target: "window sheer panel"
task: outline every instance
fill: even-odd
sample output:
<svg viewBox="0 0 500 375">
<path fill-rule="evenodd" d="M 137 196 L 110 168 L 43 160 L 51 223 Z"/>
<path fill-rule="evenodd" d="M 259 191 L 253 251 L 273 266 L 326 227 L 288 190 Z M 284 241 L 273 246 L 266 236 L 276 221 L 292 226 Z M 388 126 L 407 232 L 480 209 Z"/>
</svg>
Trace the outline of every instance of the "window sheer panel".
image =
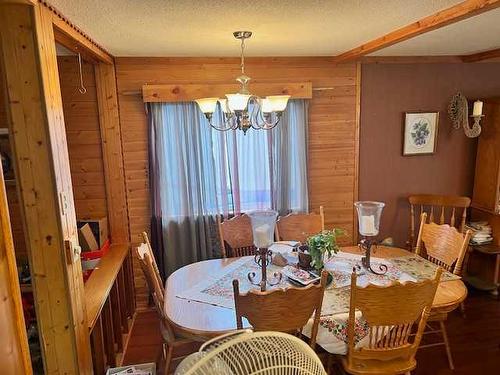
<svg viewBox="0 0 500 375">
<path fill-rule="evenodd" d="M 271 160 L 272 188 L 272 207 L 281 214 L 285 214 L 291 211 L 296 212 L 308 212 L 309 209 L 307 164 L 308 154 L 307 146 L 308 142 L 308 102 L 305 100 L 290 100 L 279 125 L 269 134 L 271 149 L 270 156 Z"/>
<path fill-rule="evenodd" d="M 162 173 L 163 197 L 162 203 L 164 203 L 163 211 L 169 218 L 181 218 L 194 215 L 213 214 L 219 212 L 216 179 L 216 164 L 213 156 L 211 130 L 204 125 L 204 120 L 193 103 L 173 103 L 166 105 L 162 105 L 161 109 L 163 118 L 159 133 L 161 146 L 160 150 L 162 154 L 160 167 L 164 173 Z"/>
</svg>

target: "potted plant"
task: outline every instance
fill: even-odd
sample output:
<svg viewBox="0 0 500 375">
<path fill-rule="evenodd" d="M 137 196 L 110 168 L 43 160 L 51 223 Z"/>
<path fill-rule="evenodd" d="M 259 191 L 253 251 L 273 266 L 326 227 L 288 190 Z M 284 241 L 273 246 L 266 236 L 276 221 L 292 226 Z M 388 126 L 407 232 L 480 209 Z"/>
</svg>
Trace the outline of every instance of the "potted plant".
<svg viewBox="0 0 500 375">
<path fill-rule="evenodd" d="M 319 271 L 324 268 L 324 261 L 325 257 L 329 258 L 340 250 L 340 247 L 337 242 L 337 237 L 345 234 L 342 229 L 335 229 L 331 230 L 324 230 L 321 232 L 308 238 L 306 242 L 308 247 L 302 246 L 299 253 L 299 265 L 304 268 L 313 268 Z"/>
</svg>

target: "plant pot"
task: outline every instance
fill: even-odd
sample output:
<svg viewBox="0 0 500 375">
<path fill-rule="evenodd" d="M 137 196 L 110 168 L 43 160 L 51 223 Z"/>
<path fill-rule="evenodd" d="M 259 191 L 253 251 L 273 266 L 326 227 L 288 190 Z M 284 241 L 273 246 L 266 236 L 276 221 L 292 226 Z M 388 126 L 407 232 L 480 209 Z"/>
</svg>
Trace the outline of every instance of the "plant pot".
<svg viewBox="0 0 500 375">
<path fill-rule="evenodd" d="M 312 258 L 310 254 L 308 252 L 308 246 L 306 245 L 301 245 L 303 246 L 299 246 L 298 257 L 298 262 L 299 268 L 306 270 L 308 270 L 312 269 L 311 264 Z"/>
</svg>

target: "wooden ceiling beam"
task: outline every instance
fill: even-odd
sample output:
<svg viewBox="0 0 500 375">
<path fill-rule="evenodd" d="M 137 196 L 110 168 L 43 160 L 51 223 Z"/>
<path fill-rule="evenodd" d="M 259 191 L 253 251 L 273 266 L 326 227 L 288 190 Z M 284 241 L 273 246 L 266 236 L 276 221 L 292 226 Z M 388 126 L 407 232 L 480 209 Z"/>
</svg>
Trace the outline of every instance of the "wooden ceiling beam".
<svg viewBox="0 0 500 375">
<path fill-rule="evenodd" d="M 450 55 L 431 55 L 427 56 L 365 56 L 360 58 L 360 62 L 364 64 L 411 64 L 416 63 L 423 64 L 430 63 L 428 64 L 437 63 L 463 63 L 462 56 Z"/>
<path fill-rule="evenodd" d="M 408 25 L 393 31 L 381 37 L 375 39 L 351 50 L 334 57 L 333 60 L 337 63 L 357 59 L 368 54 L 422 34 L 426 33 L 451 24 L 480 14 L 496 8 L 500 6 L 500 0 L 467 0 L 451 7 L 428 16 Z"/>
<path fill-rule="evenodd" d="M 464 55 L 460 57 L 463 62 L 468 63 L 477 62 L 485 60 L 487 60 L 495 58 L 500 58 L 500 48 L 496 48 L 498 49 L 494 49 L 478 53 L 471 54 L 467 55 Z"/>
<path fill-rule="evenodd" d="M 50 4 L 43 0 L 38 0 L 39 4 L 47 9 L 51 12 L 54 31 L 55 40 L 68 49 L 76 53 L 81 53 L 84 58 L 92 62 L 103 62 L 107 64 L 114 64 L 113 56 L 111 55 L 102 47 L 76 26 L 72 23 Z"/>
</svg>

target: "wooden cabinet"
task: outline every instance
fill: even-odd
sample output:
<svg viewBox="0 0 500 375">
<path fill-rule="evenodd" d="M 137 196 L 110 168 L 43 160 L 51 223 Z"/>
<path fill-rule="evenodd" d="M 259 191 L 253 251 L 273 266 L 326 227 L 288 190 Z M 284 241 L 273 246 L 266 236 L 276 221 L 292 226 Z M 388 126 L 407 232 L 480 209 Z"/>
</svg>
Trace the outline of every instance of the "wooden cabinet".
<svg viewBox="0 0 500 375">
<path fill-rule="evenodd" d="M 472 207 L 496 215 L 500 215 L 500 98 L 488 99 L 484 101 L 484 117 L 481 124 L 482 128 L 482 132 L 479 138 L 478 145 L 475 174 L 474 187 L 472 202 Z"/>
</svg>

